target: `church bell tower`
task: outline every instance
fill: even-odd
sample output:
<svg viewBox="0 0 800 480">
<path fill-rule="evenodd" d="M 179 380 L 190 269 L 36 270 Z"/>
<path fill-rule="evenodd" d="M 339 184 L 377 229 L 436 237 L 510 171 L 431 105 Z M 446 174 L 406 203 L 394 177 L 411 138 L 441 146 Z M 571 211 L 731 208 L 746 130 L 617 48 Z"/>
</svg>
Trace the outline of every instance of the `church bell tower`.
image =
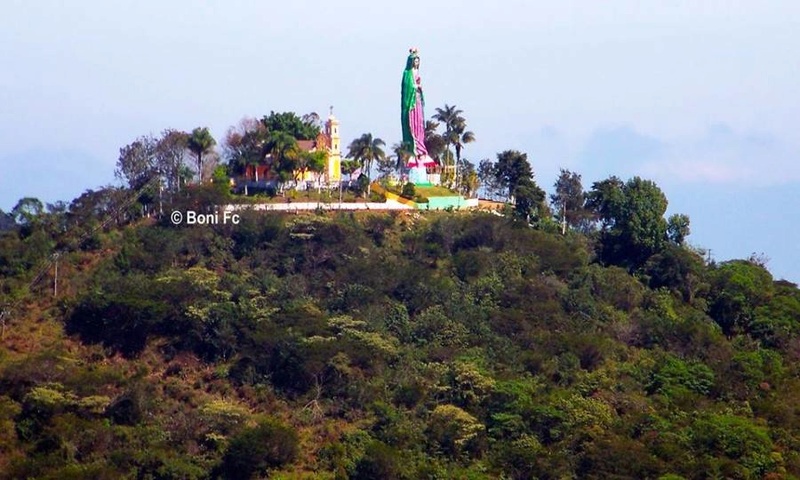
<svg viewBox="0 0 800 480">
<path fill-rule="evenodd" d="M 326 169 L 329 182 L 339 182 L 341 179 L 341 145 L 339 127 L 339 122 L 333 114 L 333 107 L 330 107 L 330 113 L 325 126 L 325 131 L 326 135 L 330 140 L 330 147 Z"/>
</svg>

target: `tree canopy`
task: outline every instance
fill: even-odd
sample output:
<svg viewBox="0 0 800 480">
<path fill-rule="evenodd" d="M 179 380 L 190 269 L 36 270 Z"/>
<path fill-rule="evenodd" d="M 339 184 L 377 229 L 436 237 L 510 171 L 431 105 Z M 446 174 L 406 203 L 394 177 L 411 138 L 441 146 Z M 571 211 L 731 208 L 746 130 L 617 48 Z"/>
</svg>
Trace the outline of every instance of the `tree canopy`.
<svg viewBox="0 0 800 480">
<path fill-rule="evenodd" d="M 189 150 L 197 156 L 196 165 L 198 178 L 201 182 L 203 181 L 204 171 L 203 156 L 211 152 L 216 144 L 216 141 L 211 134 L 207 127 L 197 127 L 190 134 L 187 142 Z"/>
<path fill-rule="evenodd" d="M 667 233 L 668 224 L 664 217 L 667 207 L 667 198 L 654 182 L 636 177 L 624 182 L 614 176 L 606 180 L 594 183 L 588 195 L 587 204 L 601 222 L 602 249 L 601 254 L 605 262 L 635 268 L 642 266 L 646 260 L 663 249 L 668 238 Z M 674 219 L 676 227 L 679 231 L 688 232 L 688 217 L 684 215 Z M 683 242 L 683 235 L 677 232 L 673 236 L 675 241 Z"/>
<path fill-rule="evenodd" d="M 319 117 L 307 116 L 302 118 L 297 116 L 294 112 L 284 112 L 278 113 L 271 111 L 269 115 L 264 116 L 261 121 L 266 128 L 268 132 L 284 132 L 292 136 L 297 140 L 314 140 L 320 132 L 320 128 L 315 121 Z"/>
<path fill-rule="evenodd" d="M 365 133 L 353 140 L 348 147 L 348 156 L 358 163 L 363 167 L 367 179 L 371 178 L 371 173 L 373 162 L 385 159 L 386 155 L 383 149 L 385 142 L 379 138 L 373 138 L 372 133 Z"/>
</svg>

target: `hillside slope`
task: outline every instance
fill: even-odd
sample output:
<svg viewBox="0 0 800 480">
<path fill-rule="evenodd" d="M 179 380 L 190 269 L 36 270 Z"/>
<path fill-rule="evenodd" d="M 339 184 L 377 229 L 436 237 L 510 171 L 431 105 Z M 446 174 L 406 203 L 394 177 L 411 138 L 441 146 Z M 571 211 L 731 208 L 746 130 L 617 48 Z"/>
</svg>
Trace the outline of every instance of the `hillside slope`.
<svg viewBox="0 0 800 480">
<path fill-rule="evenodd" d="M 597 262 L 597 236 L 536 230 L 504 218 L 478 213 L 282 215 L 245 213 L 239 225 L 181 227 L 150 221 L 99 230 L 79 244 L 22 233 L 2 237 L 3 296 L 16 306 L 6 323 L 0 370 L 0 478 L 455 478 L 796 478 L 800 473 L 799 359 L 800 293 L 792 283 L 776 282 L 756 258 L 709 265 L 692 249 L 670 244 L 635 269 Z M 32 253 L 49 242 L 61 241 L 69 253 L 60 258 L 59 298 L 53 301 L 49 274 L 28 289 L 37 263 Z"/>
</svg>

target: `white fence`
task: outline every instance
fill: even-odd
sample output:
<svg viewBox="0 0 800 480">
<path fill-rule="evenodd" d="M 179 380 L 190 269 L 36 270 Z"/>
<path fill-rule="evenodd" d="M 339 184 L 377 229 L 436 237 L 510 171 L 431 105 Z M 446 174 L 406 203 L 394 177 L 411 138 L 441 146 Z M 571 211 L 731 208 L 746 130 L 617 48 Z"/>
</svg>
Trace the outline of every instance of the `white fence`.
<svg viewBox="0 0 800 480">
<path fill-rule="evenodd" d="M 396 210 L 413 210 L 413 207 L 394 201 L 388 200 L 385 202 L 366 202 L 362 203 L 348 202 L 338 203 L 310 202 L 273 203 L 251 204 L 238 204 L 226 205 L 223 210 L 226 211 L 239 211 L 243 210 L 264 211 L 313 211 L 318 209 L 325 210 L 373 210 L 377 211 Z M 467 208 L 473 208 L 478 206 L 478 199 L 468 199 L 463 206 Z"/>
</svg>

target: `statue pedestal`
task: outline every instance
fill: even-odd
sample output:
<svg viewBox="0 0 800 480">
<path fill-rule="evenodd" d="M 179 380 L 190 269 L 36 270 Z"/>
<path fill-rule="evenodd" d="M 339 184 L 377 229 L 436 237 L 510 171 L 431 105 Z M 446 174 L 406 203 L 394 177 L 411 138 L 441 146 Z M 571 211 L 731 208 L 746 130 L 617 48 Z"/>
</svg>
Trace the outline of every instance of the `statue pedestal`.
<svg viewBox="0 0 800 480">
<path fill-rule="evenodd" d="M 411 168 L 409 172 L 409 181 L 416 185 L 426 186 L 430 186 L 431 184 L 428 176 L 426 167 L 420 165 Z"/>
</svg>

